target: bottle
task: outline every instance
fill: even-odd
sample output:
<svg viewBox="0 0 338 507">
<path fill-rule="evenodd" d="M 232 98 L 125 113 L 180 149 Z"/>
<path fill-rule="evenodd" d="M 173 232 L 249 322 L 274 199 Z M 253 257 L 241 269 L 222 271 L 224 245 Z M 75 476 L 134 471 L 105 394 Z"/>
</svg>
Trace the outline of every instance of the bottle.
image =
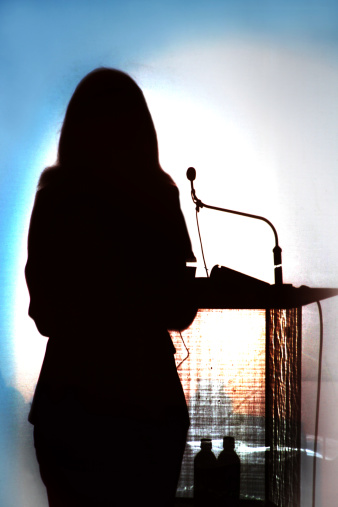
<svg viewBox="0 0 338 507">
<path fill-rule="evenodd" d="M 211 507 L 215 504 L 215 500 L 217 495 L 216 484 L 216 478 L 217 460 L 212 450 L 212 440 L 207 438 L 201 438 L 201 449 L 194 458 L 194 505 L 200 507 Z"/>
<path fill-rule="evenodd" d="M 226 436 L 223 439 L 223 450 L 219 455 L 217 459 L 217 486 L 219 501 L 218 505 L 225 507 L 239 507 L 240 487 L 240 460 L 235 451 L 235 442 L 234 437 Z"/>
</svg>

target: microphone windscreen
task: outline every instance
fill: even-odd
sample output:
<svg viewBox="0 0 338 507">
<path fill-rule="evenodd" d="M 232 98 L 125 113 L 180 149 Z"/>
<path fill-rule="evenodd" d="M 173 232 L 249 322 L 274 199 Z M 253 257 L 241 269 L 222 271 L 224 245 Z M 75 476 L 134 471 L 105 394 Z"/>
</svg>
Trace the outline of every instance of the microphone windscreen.
<svg viewBox="0 0 338 507">
<path fill-rule="evenodd" d="M 187 177 L 189 181 L 194 181 L 196 177 L 196 172 L 195 168 L 191 167 L 189 167 L 186 174 L 187 174 Z"/>
</svg>

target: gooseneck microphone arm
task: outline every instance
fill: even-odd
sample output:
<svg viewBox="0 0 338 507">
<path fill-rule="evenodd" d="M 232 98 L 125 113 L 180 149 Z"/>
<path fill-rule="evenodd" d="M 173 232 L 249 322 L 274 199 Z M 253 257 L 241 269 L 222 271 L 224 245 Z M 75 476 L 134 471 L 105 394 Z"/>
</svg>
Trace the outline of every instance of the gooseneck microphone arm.
<svg viewBox="0 0 338 507">
<path fill-rule="evenodd" d="M 283 285 L 282 264 L 282 250 L 278 243 L 278 237 L 276 229 L 270 221 L 264 217 L 243 212 L 236 211 L 232 210 L 209 205 L 205 204 L 201 200 L 197 198 L 193 183 L 196 177 L 196 171 L 193 167 L 189 167 L 187 171 L 187 177 L 191 184 L 191 193 L 192 199 L 196 206 L 196 210 L 198 213 L 200 209 L 204 207 L 208 209 L 225 212 L 242 216 L 257 219 L 263 221 L 269 225 L 272 229 L 275 237 L 275 246 L 273 249 L 274 259 L 274 263 L 275 285 Z"/>
</svg>

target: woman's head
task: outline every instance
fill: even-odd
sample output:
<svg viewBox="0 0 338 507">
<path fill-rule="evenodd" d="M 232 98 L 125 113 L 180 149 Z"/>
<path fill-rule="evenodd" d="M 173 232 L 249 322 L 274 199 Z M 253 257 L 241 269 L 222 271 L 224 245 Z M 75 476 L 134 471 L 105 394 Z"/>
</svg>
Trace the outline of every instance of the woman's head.
<svg viewBox="0 0 338 507">
<path fill-rule="evenodd" d="M 150 171 L 159 169 L 157 138 L 152 119 L 142 92 L 136 83 L 126 74 L 118 70 L 106 68 L 100 68 L 93 71 L 83 78 L 77 87 L 68 105 L 60 137 L 58 153 L 58 161 L 61 166 L 80 167 L 90 167 L 96 172 L 103 168 L 107 171 L 119 172 L 125 169 L 138 171 L 141 167 Z"/>
</svg>

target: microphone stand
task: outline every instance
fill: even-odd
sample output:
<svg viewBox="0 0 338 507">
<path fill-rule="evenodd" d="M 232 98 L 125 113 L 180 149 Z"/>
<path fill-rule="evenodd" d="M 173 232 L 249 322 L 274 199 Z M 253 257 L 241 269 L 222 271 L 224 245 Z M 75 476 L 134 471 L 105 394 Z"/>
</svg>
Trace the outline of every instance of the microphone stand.
<svg viewBox="0 0 338 507">
<path fill-rule="evenodd" d="M 197 198 L 193 183 L 196 177 L 196 171 L 193 167 L 189 167 L 187 171 L 187 177 L 191 184 L 191 192 L 192 200 L 196 206 L 196 210 L 198 213 L 200 209 L 204 207 L 205 208 L 229 213 L 247 217 L 257 219 L 263 221 L 269 225 L 272 229 L 275 237 L 275 247 L 273 248 L 274 262 L 274 267 L 275 285 L 283 285 L 282 264 L 282 250 L 278 243 L 278 237 L 276 229 L 270 221 L 264 217 L 243 212 L 241 212 L 223 208 L 205 204 L 198 198 Z"/>
</svg>

